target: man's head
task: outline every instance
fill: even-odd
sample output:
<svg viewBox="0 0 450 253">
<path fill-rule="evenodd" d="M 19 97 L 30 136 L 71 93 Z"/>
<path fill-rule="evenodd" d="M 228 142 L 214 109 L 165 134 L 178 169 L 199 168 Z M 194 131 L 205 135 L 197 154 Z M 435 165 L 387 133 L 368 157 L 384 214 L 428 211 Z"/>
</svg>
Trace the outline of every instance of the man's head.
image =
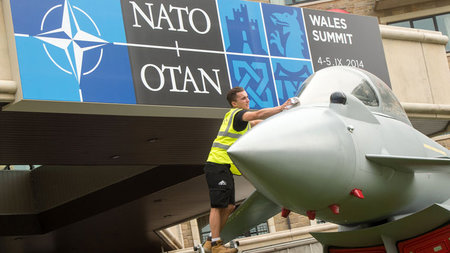
<svg viewBox="0 0 450 253">
<path fill-rule="evenodd" d="M 235 108 L 245 109 L 249 110 L 249 100 L 248 95 L 245 90 L 241 87 L 233 87 L 227 94 L 227 100 L 232 107 Z"/>
</svg>

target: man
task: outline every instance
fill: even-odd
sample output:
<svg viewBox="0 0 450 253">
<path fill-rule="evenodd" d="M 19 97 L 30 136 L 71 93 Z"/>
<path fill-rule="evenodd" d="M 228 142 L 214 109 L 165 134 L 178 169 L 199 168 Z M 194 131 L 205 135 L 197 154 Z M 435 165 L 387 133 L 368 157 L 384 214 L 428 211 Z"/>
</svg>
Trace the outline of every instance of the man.
<svg viewBox="0 0 450 253">
<path fill-rule="evenodd" d="M 284 110 L 288 105 L 292 105 L 289 98 L 283 105 L 271 108 L 267 108 L 256 111 L 248 111 L 250 101 L 246 92 L 242 87 L 235 87 L 228 92 L 227 99 L 232 108 L 225 116 L 221 126 L 217 137 L 214 141 L 204 169 L 210 193 L 211 208 L 209 221 L 210 225 L 211 233 L 203 247 L 206 252 L 219 253 L 236 253 L 238 249 L 225 247 L 220 239 L 220 233 L 228 218 L 235 208 L 235 194 L 233 174 L 241 175 L 227 154 L 227 150 L 236 140 L 253 126 L 265 119 Z"/>
</svg>

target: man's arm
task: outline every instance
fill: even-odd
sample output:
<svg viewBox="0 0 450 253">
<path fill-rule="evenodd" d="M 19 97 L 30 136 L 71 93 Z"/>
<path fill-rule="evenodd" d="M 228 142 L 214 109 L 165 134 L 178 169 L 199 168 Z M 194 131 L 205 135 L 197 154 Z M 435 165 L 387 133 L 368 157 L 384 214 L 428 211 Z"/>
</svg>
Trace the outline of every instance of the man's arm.
<svg viewBox="0 0 450 253">
<path fill-rule="evenodd" d="M 250 121 L 251 127 L 253 127 L 257 125 L 258 124 L 264 120 L 252 120 L 254 121 Z"/>
<path fill-rule="evenodd" d="M 268 108 L 261 109 L 257 111 L 248 111 L 243 114 L 242 119 L 242 120 L 250 122 L 252 121 L 265 119 L 282 111 L 286 109 L 287 106 L 291 105 L 291 101 L 289 98 L 285 103 L 279 106 Z"/>
</svg>

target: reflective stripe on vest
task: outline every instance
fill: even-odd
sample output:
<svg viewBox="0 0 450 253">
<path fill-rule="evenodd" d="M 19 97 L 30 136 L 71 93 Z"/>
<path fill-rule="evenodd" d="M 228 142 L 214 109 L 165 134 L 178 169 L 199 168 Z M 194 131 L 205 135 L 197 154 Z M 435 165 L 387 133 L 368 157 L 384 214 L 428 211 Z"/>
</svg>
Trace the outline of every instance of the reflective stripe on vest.
<svg viewBox="0 0 450 253">
<path fill-rule="evenodd" d="M 230 147 L 229 145 L 225 145 L 220 143 L 214 142 L 212 146 L 213 147 L 222 148 L 220 149 L 228 150 L 229 146 Z"/>
<path fill-rule="evenodd" d="M 220 131 L 218 134 L 218 136 L 221 136 L 234 138 L 238 138 L 243 134 L 238 134 L 223 132 L 225 131 Z"/>
<path fill-rule="evenodd" d="M 241 174 L 234 165 L 229 157 L 227 153 L 228 148 L 241 136 L 249 130 L 251 124 L 247 124 L 247 126 L 244 130 L 237 132 L 233 127 L 234 118 L 237 113 L 243 109 L 234 108 L 229 111 L 225 116 L 217 136 L 212 145 L 212 147 L 208 157 L 208 162 L 212 162 L 222 164 L 229 164 L 231 165 L 230 169 L 232 173 L 237 175 L 241 175 Z"/>
</svg>

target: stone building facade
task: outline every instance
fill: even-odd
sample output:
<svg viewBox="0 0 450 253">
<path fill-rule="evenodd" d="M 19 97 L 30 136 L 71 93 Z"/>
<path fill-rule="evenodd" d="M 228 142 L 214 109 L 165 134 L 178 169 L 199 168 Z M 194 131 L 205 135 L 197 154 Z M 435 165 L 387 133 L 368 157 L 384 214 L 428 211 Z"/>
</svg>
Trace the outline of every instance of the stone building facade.
<svg viewBox="0 0 450 253">
<path fill-rule="evenodd" d="M 321 1 L 314 1 L 303 4 L 298 4 L 294 5 L 313 9 L 325 10 L 334 9 L 341 9 L 353 14 L 368 16 L 374 16 L 379 18 L 410 13 L 418 11 L 422 11 L 437 8 L 441 8 L 450 5 L 450 0 L 430 0 L 412 1 L 366 0 L 359 0 L 355 1 L 351 0 L 323 0 Z"/>
<path fill-rule="evenodd" d="M 291 212 L 287 218 L 282 217 L 280 213 L 275 216 L 267 221 L 270 233 L 278 232 L 298 228 L 309 226 L 312 225 L 308 217 L 292 212 Z M 192 228 L 192 221 L 188 221 L 178 225 L 181 227 L 181 231 L 184 245 L 184 248 L 189 248 L 195 246 L 194 233 L 199 233 L 199 230 L 195 231 Z M 197 224 L 202 223 L 206 220 L 207 216 L 204 216 L 199 219 Z"/>
<path fill-rule="evenodd" d="M 417 0 L 409 1 L 403 0 L 399 1 L 391 0 L 359 0 L 355 1 L 349 0 L 321 0 L 293 5 L 301 7 L 322 10 L 341 9 L 353 14 L 367 16 L 371 16 L 378 17 L 380 24 L 388 24 L 393 22 L 430 16 L 450 12 L 450 0 Z M 448 53 L 447 58 L 450 66 L 450 53 Z M 273 2 L 277 0 L 272 0 Z"/>
<path fill-rule="evenodd" d="M 311 225 L 310 221 L 306 216 L 300 215 L 296 213 L 291 212 L 287 218 L 282 217 L 280 213 L 273 217 L 275 225 L 275 231 L 280 231 L 297 228 Z"/>
</svg>

